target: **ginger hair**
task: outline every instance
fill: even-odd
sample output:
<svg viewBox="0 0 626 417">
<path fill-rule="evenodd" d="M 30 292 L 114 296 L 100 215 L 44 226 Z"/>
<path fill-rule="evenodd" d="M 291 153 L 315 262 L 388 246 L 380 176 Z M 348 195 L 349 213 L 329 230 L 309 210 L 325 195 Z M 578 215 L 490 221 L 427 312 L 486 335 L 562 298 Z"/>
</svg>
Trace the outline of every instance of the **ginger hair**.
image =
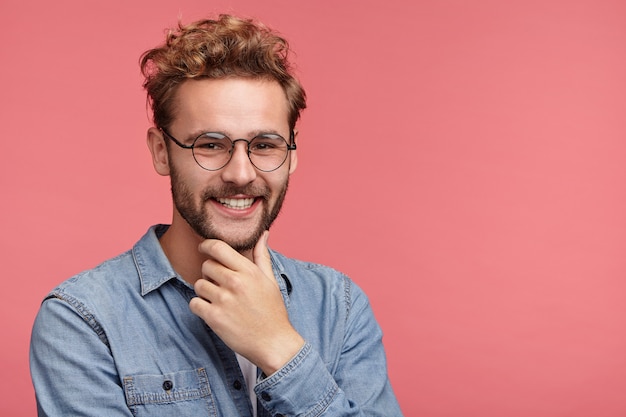
<svg viewBox="0 0 626 417">
<path fill-rule="evenodd" d="M 158 128 L 168 128 L 172 122 L 174 113 L 174 101 L 177 87 L 187 80 L 194 79 L 217 79 L 231 77 L 238 77 L 273 80 L 278 82 L 282 88 L 289 103 L 289 128 L 293 130 L 302 110 L 306 109 L 306 93 L 293 74 L 289 59 L 290 51 L 288 43 L 285 39 L 261 23 L 228 15 L 221 15 L 215 20 L 202 20 L 186 25 L 179 23 L 177 28 L 169 30 L 163 45 L 145 52 L 140 59 L 141 72 L 145 78 L 143 85 L 147 93 L 148 102 L 152 109 L 153 121 Z"/>
</svg>

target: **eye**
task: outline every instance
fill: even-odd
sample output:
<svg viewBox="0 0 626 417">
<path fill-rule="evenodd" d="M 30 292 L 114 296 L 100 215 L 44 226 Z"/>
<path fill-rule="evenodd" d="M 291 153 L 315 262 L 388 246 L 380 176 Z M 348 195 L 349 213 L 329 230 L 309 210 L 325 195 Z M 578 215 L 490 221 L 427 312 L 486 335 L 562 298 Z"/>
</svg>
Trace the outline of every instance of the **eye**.
<svg viewBox="0 0 626 417">
<path fill-rule="evenodd" d="M 252 144 L 251 147 L 254 150 L 264 150 L 271 149 L 275 147 L 275 145 L 271 143 L 265 142 L 261 140 L 259 141 L 257 141 Z"/>
<path fill-rule="evenodd" d="M 205 134 L 197 138 L 194 144 L 194 148 L 199 152 L 207 153 L 224 152 L 229 152 L 232 146 L 231 142 L 226 136 L 210 133 L 212 134 Z"/>
<path fill-rule="evenodd" d="M 282 137 L 275 135 L 266 135 L 262 136 L 259 136 L 253 139 L 250 144 L 249 148 L 251 152 L 256 153 L 270 153 L 286 149 L 286 143 Z"/>
<path fill-rule="evenodd" d="M 196 142 L 195 147 L 204 149 L 211 150 L 219 149 L 222 145 L 218 142 L 207 140 L 202 140 L 204 141 L 200 141 Z"/>
</svg>

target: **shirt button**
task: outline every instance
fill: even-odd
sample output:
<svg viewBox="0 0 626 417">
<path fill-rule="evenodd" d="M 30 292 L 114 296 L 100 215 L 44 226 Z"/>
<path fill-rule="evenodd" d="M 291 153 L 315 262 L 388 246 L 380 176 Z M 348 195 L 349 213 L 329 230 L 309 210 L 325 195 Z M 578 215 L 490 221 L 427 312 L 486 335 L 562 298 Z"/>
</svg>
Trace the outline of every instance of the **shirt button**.
<svg viewBox="0 0 626 417">
<path fill-rule="evenodd" d="M 263 391 L 261 394 L 262 399 L 265 401 L 271 401 L 272 398 L 271 397 L 266 391 Z"/>
<path fill-rule="evenodd" d="M 242 384 L 239 380 L 235 380 L 233 384 L 233 386 L 236 390 L 240 390 L 242 388 Z"/>
<path fill-rule="evenodd" d="M 162 387 L 165 391 L 169 391 L 173 388 L 173 384 L 172 381 L 168 380 L 167 380 L 163 382 Z"/>
</svg>

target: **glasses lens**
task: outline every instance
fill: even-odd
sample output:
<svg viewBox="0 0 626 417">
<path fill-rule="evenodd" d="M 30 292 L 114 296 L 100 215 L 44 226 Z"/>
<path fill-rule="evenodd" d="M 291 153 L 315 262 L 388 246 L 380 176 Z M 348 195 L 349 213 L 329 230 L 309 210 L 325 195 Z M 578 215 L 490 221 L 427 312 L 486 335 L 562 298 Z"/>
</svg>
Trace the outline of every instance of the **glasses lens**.
<svg viewBox="0 0 626 417">
<path fill-rule="evenodd" d="M 286 160 L 288 152 L 288 144 L 280 135 L 267 134 L 256 137 L 249 143 L 249 158 L 253 165 L 262 171 L 273 171 L 280 167 Z"/>
<path fill-rule="evenodd" d="M 207 133 L 198 137 L 195 141 L 193 147 L 193 155 L 199 165 L 205 169 L 210 170 L 217 170 L 223 167 L 229 162 L 232 146 L 232 142 L 228 137 L 215 133 Z"/>
</svg>

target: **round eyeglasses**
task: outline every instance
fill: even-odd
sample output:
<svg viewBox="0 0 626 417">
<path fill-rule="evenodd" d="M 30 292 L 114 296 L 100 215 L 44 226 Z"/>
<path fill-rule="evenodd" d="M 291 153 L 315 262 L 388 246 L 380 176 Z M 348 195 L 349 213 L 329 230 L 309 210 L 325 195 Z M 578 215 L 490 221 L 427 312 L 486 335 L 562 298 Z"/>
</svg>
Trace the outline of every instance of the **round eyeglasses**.
<svg viewBox="0 0 626 417">
<path fill-rule="evenodd" d="M 294 140 L 294 132 L 290 131 L 290 144 L 279 134 L 264 133 L 256 136 L 250 140 L 238 139 L 233 140 L 223 134 L 215 132 L 205 132 L 196 137 L 191 145 L 185 145 L 163 129 L 160 129 L 164 135 L 180 147 L 186 149 L 191 149 L 194 159 L 201 168 L 210 171 L 220 170 L 228 164 L 234 152 L 236 142 L 241 141 L 245 142 L 247 146 L 247 156 L 254 167 L 263 172 L 270 172 L 276 170 L 283 165 L 287 158 L 289 151 L 297 149 Z"/>
</svg>

